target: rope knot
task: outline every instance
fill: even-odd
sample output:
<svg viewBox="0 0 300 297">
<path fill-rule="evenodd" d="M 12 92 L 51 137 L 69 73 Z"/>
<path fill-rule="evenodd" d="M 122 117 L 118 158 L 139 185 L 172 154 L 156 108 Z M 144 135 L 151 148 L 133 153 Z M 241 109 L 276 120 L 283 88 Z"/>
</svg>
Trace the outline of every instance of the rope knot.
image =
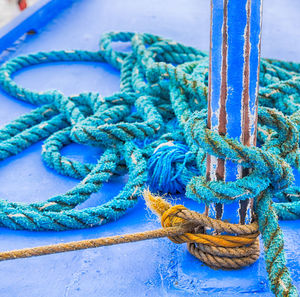
<svg viewBox="0 0 300 297">
<path fill-rule="evenodd" d="M 210 267 L 225 269 L 238 269 L 253 264 L 259 257 L 259 253 L 258 226 L 257 221 L 247 225 L 236 224 L 232 224 L 208 217 L 206 215 L 189 210 L 182 205 L 177 205 L 173 206 L 159 196 L 154 196 L 146 189 L 144 196 L 148 207 L 161 218 L 161 223 L 164 228 L 178 227 L 178 235 L 167 237 L 173 242 L 179 244 L 186 242 L 190 253 Z M 205 234 L 206 227 L 215 230 L 215 234 Z"/>
<path fill-rule="evenodd" d="M 148 162 L 148 179 L 151 189 L 151 190 L 174 194 L 179 193 L 184 193 L 187 182 L 195 175 L 199 175 L 199 170 L 193 164 L 195 157 L 186 145 L 180 142 L 168 141 L 169 142 L 164 142 L 157 146 Z"/>
<path fill-rule="evenodd" d="M 175 205 L 170 208 L 163 213 L 161 217 L 161 223 L 162 227 L 166 228 L 169 227 L 186 227 L 187 231 L 191 230 L 191 225 L 189 221 L 178 216 L 179 213 L 183 210 L 188 210 L 182 205 Z M 171 241 L 177 244 L 179 244 L 187 242 L 186 238 L 183 233 L 183 235 L 168 237 Z"/>
</svg>

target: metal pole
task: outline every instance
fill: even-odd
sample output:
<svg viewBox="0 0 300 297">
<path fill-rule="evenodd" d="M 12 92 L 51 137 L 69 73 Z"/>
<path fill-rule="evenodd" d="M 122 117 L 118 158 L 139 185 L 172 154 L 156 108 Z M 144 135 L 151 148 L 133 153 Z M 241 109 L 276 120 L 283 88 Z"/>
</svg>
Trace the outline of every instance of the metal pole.
<svg viewBox="0 0 300 297">
<path fill-rule="evenodd" d="M 208 127 L 218 133 L 238 140 L 246 146 L 256 146 L 258 93 L 261 30 L 262 8 L 262 0 L 211 0 L 211 22 L 209 76 L 208 117 Z M 216 180 L 233 181 L 247 174 L 247 170 L 227 160 L 218 159 L 213 156 L 207 156 L 207 180 Z M 232 222 L 244 224 L 251 220 L 251 201 L 246 200 L 234 205 L 225 207 L 221 204 L 210 205 L 206 209 L 208 214 L 219 219 L 227 219 Z"/>
</svg>

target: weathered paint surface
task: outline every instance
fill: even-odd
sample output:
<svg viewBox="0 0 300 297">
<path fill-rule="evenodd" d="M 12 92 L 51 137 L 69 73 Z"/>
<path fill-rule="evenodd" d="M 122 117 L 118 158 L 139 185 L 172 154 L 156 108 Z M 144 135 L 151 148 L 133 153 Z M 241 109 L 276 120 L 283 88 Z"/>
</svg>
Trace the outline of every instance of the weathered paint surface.
<svg viewBox="0 0 300 297">
<path fill-rule="evenodd" d="M 208 127 L 222 135 L 226 135 L 237 140 L 246 145 L 255 145 L 256 141 L 257 103 L 259 60 L 260 52 L 262 0 L 211 0 L 211 9 L 210 72 L 208 108 Z M 207 162 L 207 179 L 212 180 L 219 180 L 232 181 L 248 173 L 228 160 L 222 160 L 210 155 Z M 225 206 L 218 204 L 209 206 L 209 215 L 230 220 L 230 221 L 243 223 L 251 219 L 250 202 L 244 201 L 235 205 Z"/>
</svg>

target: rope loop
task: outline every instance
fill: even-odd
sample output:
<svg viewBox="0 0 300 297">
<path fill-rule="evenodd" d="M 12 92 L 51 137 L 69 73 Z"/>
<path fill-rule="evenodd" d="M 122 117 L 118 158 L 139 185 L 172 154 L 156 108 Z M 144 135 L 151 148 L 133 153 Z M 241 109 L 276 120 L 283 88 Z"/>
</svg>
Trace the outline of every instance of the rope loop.
<svg viewBox="0 0 300 297">
<path fill-rule="evenodd" d="M 189 223 L 184 219 L 177 216 L 177 214 L 183 209 L 187 209 L 182 205 L 175 205 L 164 212 L 161 218 L 161 223 L 162 227 L 172 227 L 186 225 Z M 179 236 L 173 237 L 167 237 L 173 242 L 179 244 L 186 242 L 187 242 L 187 239 L 184 234 Z"/>
<path fill-rule="evenodd" d="M 187 243 L 188 249 L 190 253 L 210 267 L 222 269 L 238 269 L 252 264 L 259 258 L 259 243 L 258 239 L 259 233 L 258 229 L 259 227 L 257 221 L 248 225 L 232 224 L 208 217 L 206 215 L 192 211 L 181 205 L 171 205 L 159 196 L 154 196 L 148 191 L 144 191 L 144 197 L 149 208 L 159 216 L 161 217 L 161 224 L 163 228 L 176 227 L 182 227 L 186 229 L 185 234 L 168 237 L 171 241 L 177 244 Z M 207 230 L 215 230 L 213 234 L 209 234 Z"/>
</svg>

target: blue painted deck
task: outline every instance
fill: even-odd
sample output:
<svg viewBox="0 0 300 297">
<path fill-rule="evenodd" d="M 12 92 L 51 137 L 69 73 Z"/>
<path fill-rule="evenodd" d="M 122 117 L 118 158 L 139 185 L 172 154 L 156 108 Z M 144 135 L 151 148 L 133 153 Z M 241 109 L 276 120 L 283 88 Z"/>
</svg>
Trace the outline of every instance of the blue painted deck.
<svg viewBox="0 0 300 297">
<path fill-rule="evenodd" d="M 239 271 L 215 271 L 205 266 L 188 254 L 184 245 L 178 246 L 165 239 L 123 245 L 0 263 L 0 297 L 39 297 L 128 296 L 232 296 L 273 296 L 269 291 L 263 256 L 252 266 Z M 100 34 L 104 32 L 115 30 L 150 32 L 174 39 L 207 51 L 209 44 L 209 0 L 146 0 L 142 1 L 132 0 L 77 0 L 68 8 L 59 14 L 49 23 L 40 29 L 36 35 L 31 35 L 17 45 L 8 57 L 42 50 L 47 51 L 54 49 L 83 49 L 96 50 Z M 76 184 L 76 180 L 58 175 L 43 164 L 40 157 L 41 143 L 33 146 L 17 156 L 0 163 L 0 198 L 8 200 L 30 202 L 41 200 L 66 191 Z M 16 81 L 27 87 L 37 90 L 59 89 L 66 94 L 74 94 L 86 91 L 95 91 L 108 96 L 119 89 L 119 73 L 110 66 L 92 63 L 58 63 L 33 67 L 17 74 Z M 60 232 L 42 232 L 12 231 L 1 228 L 0 235 L 1 250 L 5 250 L 113 235 L 153 229 L 159 227 L 159 221 L 146 209 L 142 200 L 131 212 L 116 222 L 88 230 Z M 262 56 L 300 61 L 300 20 L 298 14 L 300 7 L 300 2 L 293 0 L 265 0 L 262 45 Z M 299 255 L 300 245 L 299 239 L 300 229 L 298 222 L 281 222 L 285 237 L 288 264 L 298 289 L 300 289 L 300 259 Z M 0 91 L 0 124 L 2 125 L 31 110 L 32 106 L 15 100 Z M 77 160 L 95 162 L 100 153 L 97 149 L 72 144 L 63 150 L 63 154 Z M 84 206 L 96 205 L 108 200 L 119 191 L 126 178 L 118 178 L 103 187 L 101 192 L 93 196 Z M 194 202 L 181 199 L 186 206 L 197 210 L 198 206 Z"/>
</svg>

